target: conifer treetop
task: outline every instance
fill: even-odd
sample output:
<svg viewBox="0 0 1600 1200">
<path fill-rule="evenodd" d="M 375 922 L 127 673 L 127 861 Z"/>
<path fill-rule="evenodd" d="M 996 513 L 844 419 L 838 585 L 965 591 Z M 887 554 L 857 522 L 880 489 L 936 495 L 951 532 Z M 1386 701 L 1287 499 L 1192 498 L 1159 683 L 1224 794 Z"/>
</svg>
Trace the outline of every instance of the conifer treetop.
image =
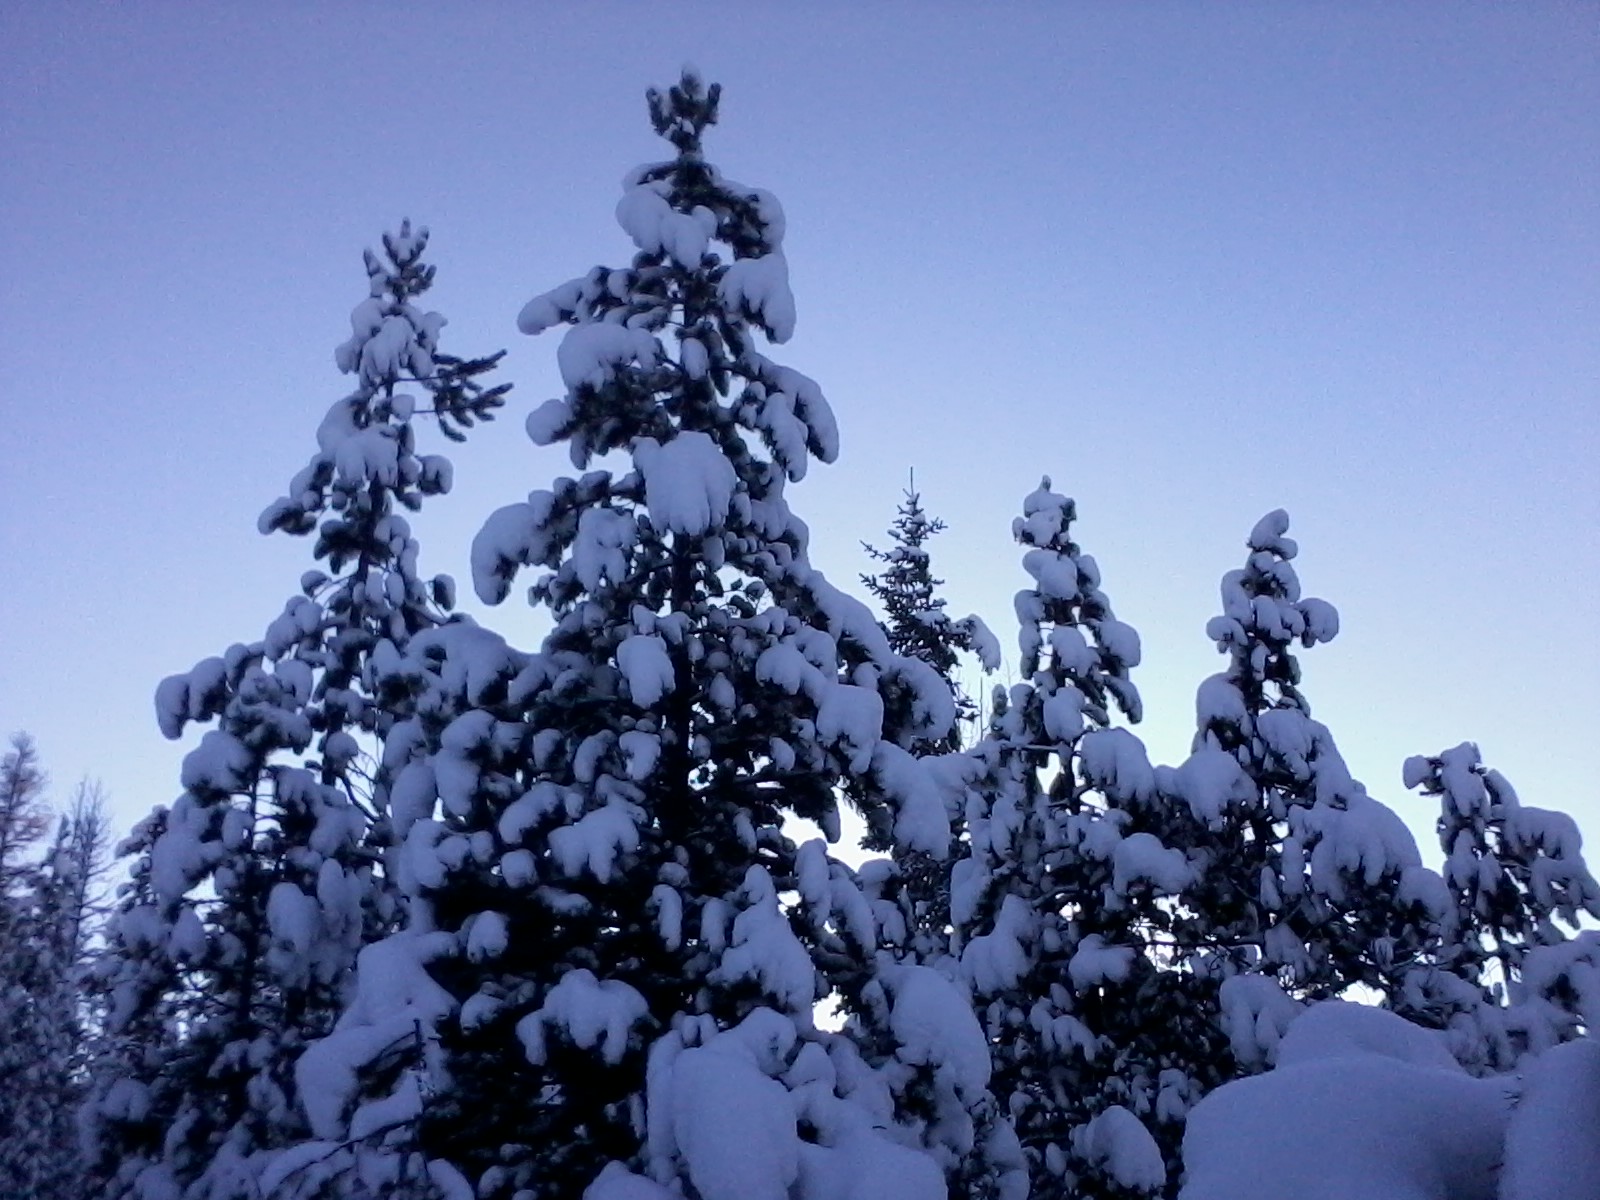
<svg viewBox="0 0 1600 1200">
<path fill-rule="evenodd" d="M 722 85 L 715 83 L 706 86 L 695 68 L 686 65 L 677 84 L 671 85 L 664 94 L 660 89 L 651 87 L 646 93 L 655 132 L 670 141 L 684 156 L 698 156 L 700 148 L 700 140 L 705 128 L 716 123 Z"/>
<path fill-rule="evenodd" d="M 1071 527 L 1077 516 L 1074 500 L 1053 491 L 1050 476 L 1044 476 L 1038 488 L 1024 499 L 1023 515 L 1013 521 L 1013 536 L 1025 549 L 1023 565 L 1035 584 L 1015 596 L 1023 674 L 1041 683 L 1047 696 L 1061 696 L 1054 706 L 1068 725 L 1077 721 L 1066 710 L 1080 711 L 1099 727 L 1110 723 L 1110 703 L 1114 703 L 1132 723 L 1142 718 L 1142 701 L 1129 673 L 1141 661 L 1142 651 L 1137 631 L 1116 618 L 1102 588 L 1098 564 L 1072 540 Z M 1088 632 L 1092 645 L 1077 630 Z"/>
<path fill-rule="evenodd" d="M 570 325 L 556 354 L 567 396 L 547 402 L 527 419 L 528 434 L 539 445 L 567 442 L 574 467 L 584 468 L 598 455 L 653 443 L 663 448 L 684 434 L 701 433 L 715 442 L 757 499 L 772 493 L 779 479 L 767 479 L 757 445 L 790 481 L 804 477 L 809 457 L 830 463 L 838 454 L 838 436 L 833 414 L 815 381 L 762 355 L 756 335 L 775 345 L 790 338 L 796 321 L 782 244 L 786 224 L 782 207 L 771 193 L 733 182 L 701 157 L 700 134 L 714 121 L 718 91 L 688 73 L 671 89 L 650 92 L 651 123 L 677 150 L 674 158 L 637 167 L 626 175 L 615 215 L 637 250 L 628 268 L 600 267 L 528 301 L 517 318 L 521 331 L 534 335 L 557 325 Z M 669 449 L 658 461 L 691 475 L 702 450 Z M 708 517 L 708 525 L 722 525 L 723 511 Z"/>
<path fill-rule="evenodd" d="M 1280 508 L 1260 518 L 1247 539 L 1248 556 L 1244 567 L 1226 572 L 1220 586 L 1223 612 L 1209 621 L 1205 632 L 1230 659 L 1227 671 L 1202 685 L 1202 710 L 1205 690 L 1220 679 L 1237 691 L 1247 709 L 1258 713 L 1269 707 L 1295 708 L 1309 715 L 1310 707 L 1298 689 L 1301 671 L 1291 648 L 1297 641 L 1305 648 L 1334 639 L 1339 630 L 1338 612 L 1329 602 L 1301 595 L 1301 585 L 1292 561 L 1298 556 L 1298 544 L 1287 535 L 1291 518 Z"/>
</svg>

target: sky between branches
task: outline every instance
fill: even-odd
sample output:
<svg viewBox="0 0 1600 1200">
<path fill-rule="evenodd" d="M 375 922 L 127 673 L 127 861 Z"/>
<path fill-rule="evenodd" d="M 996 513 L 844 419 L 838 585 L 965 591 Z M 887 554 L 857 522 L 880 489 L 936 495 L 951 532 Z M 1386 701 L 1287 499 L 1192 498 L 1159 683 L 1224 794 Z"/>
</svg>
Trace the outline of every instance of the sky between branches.
<svg viewBox="0 0 1600 1200">
<path fill-rule="evenodd" d="M 843 584 L 868 567 L 858 540 L 881 543 L 909 471 L 948 531 L 931 543 L 954 612 L 983 614 L 1016 662 L 1012 593 L 1025 582 L 1009 523 L 1043 472 L 1078 502 L 1080 542 L 1099 559 L 1117 614 L 1140 629 L 1151 758 L 1174 760 L 1188 745 L 1195 685 L 1222 665 L 1202 631 L 1255 518 L 1280 504 L 1292 512 L 1305 588 L 1341 609 L 1344 633 L 1304 656 L 1307 695 L 1357 775 L 1427 838 L 1432 814 L 1399 787 L 1401 759 L 1473 739 L 1530 804 L 1567 809 L 1600 837 L 1593 730 L 1600 719 L 1600 547 L 1600 21 L 1589 3 L 1515 6 L 1069 5 L 326 6 L 6 5 L 0 18 L 0 320 L 9 350 L 0 454 L 0 731 L 31 729 L 63 798 L 81 773 L 103 777 L 120 827 L 175 795 L 182 751 L 157 733 L 149 699 L 159 678 L 263 632 L 310 563 L 310 542 L 255 534 L 255 517 L 303 463 L 325 407 L 349 388 L 331 360 L 365 284 L 359 252 L 405 215 L 431 226 L 446 349 L 468 355 L 509 347 L 503 376 L 516 382 L 506 418 L 450 448 L 458 487 L 417 520 L 425 569 L 467 578 L 467 544 L 487 513 L 570 468 L 522 434 L 522 416 L 558 390 L 553 340 L 520 338 L 512 321 L 526 298 L 628 249 L 611 216 L 624 170 L 667 152 L 647 128 L 642 93 L 692 61 L 727 90 L 708 154 L 733 178 L 774 191 L 784 204 L 800 327 L 785 359 L 819 380 L 841 419 L 842 457 L 790 491 L 821 567 Z M 540 628 L 516 596 L 487 618 L 531 648 Z"/>
</svg>

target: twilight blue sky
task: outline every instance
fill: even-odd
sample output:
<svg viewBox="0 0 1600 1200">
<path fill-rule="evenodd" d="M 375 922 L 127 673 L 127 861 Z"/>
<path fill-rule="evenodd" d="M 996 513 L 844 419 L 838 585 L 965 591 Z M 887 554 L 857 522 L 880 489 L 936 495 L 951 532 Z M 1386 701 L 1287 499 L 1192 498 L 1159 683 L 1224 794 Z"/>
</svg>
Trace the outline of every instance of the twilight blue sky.
<svg viewBox="0 0 1600 1200">
<path fill-rule="evenodd" d="M 841 419 L 843 455 L 790 493 L 814 531 L 814 559 L 840 581 L 864 567 L 857 541 L 881 538 L 909 469 L 950 530 L 933 545 L 955 611 L 979 611 L 1013 648 L 1010 597 L 1023 580 L 1008 524 L 1043 472 L 1079 501 L 1081 543 L 1100 559 L 1108 594 L 1145 640 L 1146 742 L 1168 762 L 1186 750 L 1195 685 L 1221 663 L 1201 632 L 1254 519 L 1280 505 L 1293 515 L 1304 585 L 1342 610 L 1343 635 L 1305 655 L 1306 692 L 1359 776 L 1427 838 L 1431 814 L 1399 788 L 1401 758 L 1475 739 L 1531 804 L 1568 809 L 1600 837 L 1594 746 L 1600 715 L 1600 470 L 1600 7 L 1552 2 L 1519 4 L 283 4 L 0 5 L 0 321 L 7 347 L 0 448 L 0 731 L 31 729 L 60 785 L 91 772 L 113 792 L 121 824 L 175 795 L 180 747 L 160 740 L 149 701 L 158 678 L 262 633 L 310 562 L 308 542 L 257 536 L 253 521 L 309 456 L 320 415 L 346 388 L 331 359 L 365 286 L 359 251 L 406 214 L 431 226 L 446 347 L 469 355 L 509 346 L 510 414 L 456 451 L 457 490 L 417 521 L 427 569 L 466 575 L 466 545 L 485 515 L 567 469 L 563 456 L 529 445 L 520 418 L 558 390 L 553 338 L 521 338 L 512 321 L 525 298 L 630 249 L 611 216 L 623 170 L 664 153 L 646 122 L 641 92 L 691 60 L 726 89 L 709 156 L 731 177 L 773 190 L 786 205 L 799 333 L 774 356 L 818 378 Z M 531 644 L 537 625 L 515 599 L 490 618 Z"/>
</svg>

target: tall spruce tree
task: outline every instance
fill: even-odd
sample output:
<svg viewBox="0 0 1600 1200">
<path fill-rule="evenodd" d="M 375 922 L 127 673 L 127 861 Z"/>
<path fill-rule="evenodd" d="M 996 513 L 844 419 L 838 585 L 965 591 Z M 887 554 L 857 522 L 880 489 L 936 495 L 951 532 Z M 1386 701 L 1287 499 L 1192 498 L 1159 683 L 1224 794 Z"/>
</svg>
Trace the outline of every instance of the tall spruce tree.
<svg viewBox="0 0 1600 1200">
<path fill-rule="evenodd" d="M 38 857 L 27 856 L 51 816 L 44 798 L 44 776 L 32 738 L 18 733 L 0 771 L 0 828 L 6 832 L 1 860 L 9 859 L 0 887 L 0 1076 L 7 1084 L 0 1092 L 0 1195 L 26 1196 L 33 1200 L 67 1200 L 82 1195 L 85 1175 L 73 1117 L 83 1096 L 94 1015 L 84 1000 L 83 979 L 100 911 L 98 885 L 106 866 L 106 817 L 101 789 L 85 780 L 57 822 L 56 836 Z"/>
<path fill-rule="evenodd" d="M 73 1117 L 82 1095 L 89 1013 L 81 1000 L 81 975 L 92 930 L 95 872 L 104 865 L 104 813 L 90 801 L 87 785 L 81 786 L 49 845 L 36 857 L 31 854 L 52 816 L 44 797 L 45 778 L 32 738 L 18 733 L 0 769 L 0 922 L 0 1079 L 0 1194 L 40 1200 L 68 1200 L 83 1194 L 84 1174 Z"/>
<path fill-rule="evenodd" d="M 110 935 L 110 953 L 97 975 L 109 999 L 109 1045 L 88 1122 L 106 1194 L 150 1200 L 256 1198 L 267 1159 L 308 1137 L 303 1098 L 296 1096 L 293 1066 L 308 1041 L 328 1032 L 344 1003 L 358 949 L 394 925 L 395 913 L 383 880 L 386 778 L 365 769 L 364 745 L 384 735 L 409 703 L 413 686 L 397 668 L 413 637 L 448 620 L 452 584 L 418 576 L 416 543 L 401 512 L 450 487 L 449 463 L 415 449 L 418 394 L 449 437 L 493 412 L 504 390 L 478 381 L 497 359 L 460 360 L 437 351 L 444 318 L 414 305 L 434 276 L 422 259 L 428 233 L 405 224 L 365 258 L 370 294 L 352 313 L 352 336 L 335 351 L 338 368 L 356 378 L 355 390 L 332 406 L 317 432 L 318 452 L 259 521 L 262 532 L 317 533 L 314 556 L 327 569 L 310 571 L 262 641 L 238 646 L 162 683 L 155 704 L 163 733 L 176 739 L 191 722 L 215 723 L 183 763 L 183 796 L 144 825 L 127 849 L 140 856 Z"/>
<path fill-rule="evenodd" d="M 884 566 L 878 574 L 862 574 L 861 583 L 879 603 L 882 624 L 892 649 L 900 655 L 918 658 L 933 667 L 955 695 L 959 722 L 944 738 L 915 740 L 908 748 L 918 756 L 950 754 L 968 740 L 979 709 L 956 678 L 963 654 L 974 654 L 985 673 L 1000 669 L 1000 651 L 993 634 L 979 617 L 951 618 L 940 590 L 944 582 L 933 575 L 927 541 L 945 528 L 943 520 L 929 516 L 913 483 L 906 491 L 889 531 L 890 545 L 883 551 L 863 542 L 867 555 Z M 945 859 L 919 851 L 873 862 L 865 880 L 874 905 L 888 918 L 880 922 L 879 942 L 920 963 L 936 963 L 948 956 L 950 939 L 949 866 Z M 952 844 L 965 838 L 965 807 L 954 796 L 948 806 Z"/>
<path fill-rule="evenodd" d="M 809 819 L 836 838 L 841 794 L 862 811 L 878 845 L 943 853 L 950 835 L 940 777 L 905 746 L 948 735 L 957 715 L 949 689 L 929 664 L 896 654 L 869 611 L 810 566 L 807 527 L 789 511 L 784 487 L 838 452 L 834 419 L 816 383 L 758 348 L 788 339 L 794 322 L 777 200 L 728 180 L 702 156 L 702 135 L 717 117 L 719 92 L 688 72 L 675 87 L 648 95 L 652 123 L 675 153 L 628 174 L 616 216 L 637 249 L 630 266 L 595 270 L 529 302 L 518 322 L 528 334 L 567 325 L 556 356 L 567 392 L 528 418 L 534 442 L 565 445 L 576 468 L 610 462 L 494 513 L 473 545 L 476 589 L 487 603 L 504 599 L 519 568 L 542 568 L 529 593 L 554 623 L 538 654 L 517 654 L 497 639 L 434 639 L 423 664 L 441 709 L 468 702 L 406 778 L 418 790 L 404 855 L 410 926 L 362 957 L 359 1004 L 306 1061 L 303 1073 L 346 1084 L 325 1106 L 319 1136 L 352 1141 L 381 1114 L 407 1110 L 418 1172 L 482 1200 L 694 1196 L 715 1200 L 861 1195 L 944 1196 L 946 1174 L 998 1187 L 1009 1169 L 987 1102 L 988 1055 L 969 1008 L 951 982 L 915 964 L 878 963 L 874 917 L 856 878 L 816 840 L 798 848 L 780 830 L 786 815 Z M 410 1027 L 419 1030 L 398 1080 L 369 1052 Z M 812 1013 L 832 993 L 854 1014 L 855 1035 L 818 1029 Z"/>
<path fill-rule="evenodd" d="M 1569 815 L 1523 805 L 1506 777 L 1483 764 L 1477 745 L 1464 743 L 1435 755 L 1413 757 L 1404 765 L 1405 784 L 1440 802 L 1437 832 L 1446 857 L 1444 876 L 1453 904 L 1453 922 L 1431 969 L 1420 969 L 1411 976 L 1410 1007 L 1450 1029 L 1456 1056 L 1478 1069 L 1509 1069 L 1520 1057 L 1594 1030 L 1600 1015 L 1600 937 L 1580 929 L 1582 917 L 1600 917 L 1600 888 L 1583 859 L 1581 833 Z"/>
<path fill-rule="evenodd" d="M 44 799 L 47 778 L 40 764 L 36 744 L 29 734 L 20 731 L 11 736 L 9 749 L 0 761 L 0 894 L 26 877 L 26 865 L 36 846 L 49 832 L 51 820 L 49 808 Z"/>
<path fill-rule="evenodd" d="M 1071 539 L 1076 505 L 1044 481 L 1027 499 L 1013 530 L 1034 585 L 1016 595 L 1024 681 L 1006 693 L 997 689 L 990 733 L 974 752 L 985 769 L 969 803 L 969 853 L 954 866 L 952 894 L 963 971 L 979 1001 L 995 1060 L 995 1092 L 1010 1111 L 1028 1155 L 1034 1196 L 1146 1197 L 1165 1186 L 1177 1133 L 1158 1139 L 1161 1124 L 1182 1112 L 1187 1080 L 1167 1072 L 1162 1042 L 1192 1036 L 1169 1001 L 1149 943 L 1167 924 L 1166 900 L 1188 884 L 1191 870 L 1184 854 L 1163 844 L 1164 818 L 1145 751 L 1132 732 L 1112 725 L 1115 708 L 1132 722 L 1141 716 L 1140 697 L 1129 675 L 1140 659 L 1139 639 L 1110 609 L 1095 561 Z"/>
<path fill-rule="evenodd" d="M 983 622 L 975 616 L 952 618 L 947 611 L 947 601 L 938 593 L 944 582 L 933 574 L 927 542 L 947 527 L 942 519 L 929 516 L 914 485 L 908 487 L 888 533 L 891 542 L 886 550 L 863 542 L 863 548 L 871 560 L 883 564 L 880 571 L 861 575 L 861 582 L 880 605 L 890 646 L 899 655 L 919 658 L 939 672 L 955 694 L 960 720 L 969 723 L 977 718 L 978 706 L 960 685 L 956 675 L 962 653 L 973 653 L 987 672 L 999 669 L 999 647 Z M 959 727 L 934 749 L 953 750 L 960 747 L 961 733 Z"/>
<path fill-rule="evenodd" d="M 1249 535 L 1247 564 L 1222 580 L 1223 612 L 1208 623 L 1207 633 L 1229 660 L 1227 669 L 1201 683 L 1196 702 L 1198 727 L 1193 757 L 1168 779 L 1207 833 L 1199 836 L 1207 865 L 1185 897 L 1189 916 L 1179 929 L 1184 941 L 1212 945 L 1224 970 L 1278 979 L 1293 995 L 1319 998 L 1336 995 L 1357 984 L 1398 993 L 1404 968 L 1438 933 L 1447 908 L 1438 876 L 1422 867 L 1419 851 L 1402 821 L 1351 777 L 1327 727 L 1311 717 L 1293 647 L 1329 641 L 1338 633 L 1337 612 L 1324 601 L 1303 596 L 1293 562 L 1299 547 L 1287 536 L 1288 518 L 1280 509 L 1262 518 Z"/>
<path fill-rule="evenodd" d="M 73 1116 L 80 1098 L 79 1049 L 85 1033 L 81 1023 L 74 918 L 75 868 L 64 831 L 44 860 L 25 869 L 19 888 L 5 899 L 4 929 L 0 936 L 0 1068 L 6 1085 L 0 1089 L 0 1195 L 26 1197 L 30 1200 L 71 1200 L 82 1195 L 83 1177 Z"/>
</svg>

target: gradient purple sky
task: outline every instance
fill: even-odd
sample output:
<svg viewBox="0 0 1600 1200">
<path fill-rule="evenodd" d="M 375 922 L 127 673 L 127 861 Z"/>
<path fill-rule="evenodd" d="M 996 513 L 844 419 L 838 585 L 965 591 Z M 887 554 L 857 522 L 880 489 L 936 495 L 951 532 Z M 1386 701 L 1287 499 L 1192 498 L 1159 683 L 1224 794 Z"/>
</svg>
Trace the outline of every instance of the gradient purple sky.
<svg viewBox="0 0 1600 1200">
<path fill-rule="evenodd" d="M 1307 694 L 1369 790 L 1401 809 L 1428 848 L 1431 812 L 1399 787 L 1402 757 L 1475 739 L 1530 803 L 1569 810 L 1600 837 L 1595 748 L 1600 715 L 1600 415 L 1600 10 L 1593 4 L 1289 4 L 260 5 L 19 3 L 0 5 L 0 325 L 8 346 L 0 449 L 0 731 L 31 729 L 63 793 L 84 772 L 106 781 L 122 824 L 177 794 L 178 746 L 156 733 L 150 698 L 159 678 L 262 633 L 310 562 L 308 542 L 255 534 L 254 519 L 309 456 L 320 415 L 347 388 L 331 359 L 365 283 L 359 251 L 405 215 L 431 226 L 446 347 L 469 355 L 508 345 L 511 413 L 456 451 L 457 490 L 418 521 L 426 569 L 466 576 L 467 542 L 487 513 L 566 470 L 564 457 L 529 445 L 520 418 L 558 390 L 553 338 L 520 338 L 512 320 L 526 297 L 630 250 L 611 215 L 624 169 L 664 153 L 646 122 L 641 92 L 691 60 L 726 89 L 709 156 L 733 178 L 773 190 L 785 203 L 800 332 L 777 356 L 820 380 L 843 426 L 843 455 L 790 492 L 830 576 L 849 581 L 891 517 L 908 469 L 950 529 L 933 547 L 954 610 L 981 612 L 1015 656 L 1010 596 L 1024 582 L 1008 524 L 1043 472 L 1079 501 L 1081 543 L 1101 561 L 1108 594 L 1145 640 L 1146 742 L 1166 762 L 1186 752 L 1195 684 L 1221 664 L 1203 634 L 1222 572 L 1242 562 L 1244 534 L 1266 509 L 1289 508 L 1305 587 L 1342 610 L 1341 638 L 1304 656 Z M 530 645 L 538 627 L 515 599 L 489 618 Z"/>
</svg>

